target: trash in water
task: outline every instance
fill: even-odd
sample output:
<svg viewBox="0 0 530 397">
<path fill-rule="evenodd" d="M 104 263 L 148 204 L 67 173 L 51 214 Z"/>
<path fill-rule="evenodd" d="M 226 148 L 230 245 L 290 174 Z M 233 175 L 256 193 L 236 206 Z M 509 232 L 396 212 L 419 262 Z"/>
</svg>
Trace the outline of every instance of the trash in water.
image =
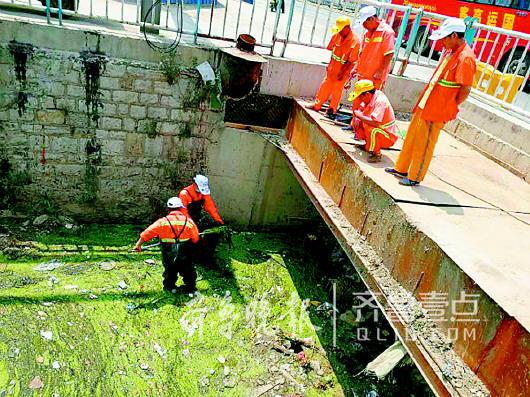
<svg viewBox="0 0 530 397">
<path fill-rule="evenodd" d="M 58 361 L 54 361 L 52 364 L 52 368 L 58 370 L 56 369 L 60 369 L 61 366 L 60 365 Z"/>
<path fill-rule="evenodd" d="M 54 259 L 47 262 L 40 263 L 40 264 L 35 267 L 34 268 L 35 271 L 51 271 L 62 266 L 64 264 L 56 259 Z"/>
<path fill-rule="evenodd" d="M 30 382 L 29 384 L 29 388 L 32 389 L 40 389 L 44 387 L 44 384 L 39 376 L 35 376 Z"/>
<path fill-rule="evenodd" d="M 154 350 L 159 354 L 161 358 L 165 360 L 166 358 L 166 350 L 159 345 L 158 343 L 154 343 Z"/>
<path fill-rule="evenodd" d="M 49 281 L 48 279 L 48 284 L 51 288 L 54 285 L 59 283 L 59 279 L 58 278 L 54 276 L 50 276 Z"/>
<path fill-rule="evenodd" d="M 144 260 L 144 264 L 145 263 L 149 265 L 156 265 L 156 263 L 154 259 L 148 259 Z"/>
<path fill-rule="evenodd" d="M 109 271 L 115 268 L 116 267 L 116 263 L 113 261 L 106 261 L 100 263 L 100 269 L 105 271 Z"/>
<path fill-rule="evenodd" d="M 118 287 L 123 290 L 128 288 L 128 287 L 127 283 L 123 280 L 118 283 Z"/>
<path fill-rule="evenodd" d="M 48 340 L 52 340 L 53 338 L 53 332 L 51 331 L 45 331 L 41 330 L 40 333 L 40 334 L 44 339 Z"/>
</svg>

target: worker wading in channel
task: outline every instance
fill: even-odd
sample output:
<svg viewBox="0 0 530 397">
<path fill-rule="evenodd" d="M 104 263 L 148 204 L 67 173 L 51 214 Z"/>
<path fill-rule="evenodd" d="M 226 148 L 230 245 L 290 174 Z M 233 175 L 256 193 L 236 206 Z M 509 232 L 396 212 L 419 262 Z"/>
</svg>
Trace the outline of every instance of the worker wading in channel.
<svg viewBox="0 0 530 397">
<path fill-rule="evenodd" d="M 221 217 L 217 208 L 211 196 L 208 177 L 198 174 L 193 179 L 193 183 L 180 191 L 178 195 L 184 206 L 184 213 L 188 214 L 197 225 L 201 232 L 212 226 L 212 220 L 218 225 L 224 225 L 225 223 Z M 199 249 L 195 250 L 193 258 L 198 262 L 211 267 L 215 265 L 214 253 L 219 241 L 219 235 L 214 233 L 203 236 L 198 246 Z M 201 214 L 203 209 L 211 217 L 211 220 Z"/>
<path fill-rule="evenodd" d="M 164 267 L 163 280 L 164 289 L 173 293 L 177 292 L 176 282 L 179 274 L 182 276 L 184 283 L 183 292 L 194 292 L 196 288 L 196 280 L 197 276 L 193 261 L 193 252 L 198 249 L 199 235 L 198 229 L 194 221 L 189 217 L 183 204 L 180 198 L 176 197 L 172 197 L 167 202 L 168 215 L 161 218 L 156 221 L 143 231 L 135 245 L 134 250 L 140 252 L 143 244 L 155 238 L 160 240 L 162 258 L 162 262 Z"/>
</svg>

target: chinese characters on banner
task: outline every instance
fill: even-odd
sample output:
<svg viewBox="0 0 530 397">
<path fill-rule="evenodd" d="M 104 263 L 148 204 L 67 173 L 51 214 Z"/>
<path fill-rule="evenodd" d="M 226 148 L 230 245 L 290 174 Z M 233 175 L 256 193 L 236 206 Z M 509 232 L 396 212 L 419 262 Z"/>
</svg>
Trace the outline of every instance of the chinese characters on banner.
<svg viewBox="0 0 530 397">
<path fill-rule="evenodd" d="M 479 23 L 484 23 L 490 26 L 499 26 L 505 29 L 509 30 L 513 30 L 515 21 L 515 14 L 507 12 L 506 11 L 503 15 L 499 15 L 499 11 L 487 11 L 481 8 L 471 8 L 467 6 L 461 6 L 459 9 L 459 17 L 463 19 L 469 16 L 471 16 L 477 19 Z"/>
</svg>

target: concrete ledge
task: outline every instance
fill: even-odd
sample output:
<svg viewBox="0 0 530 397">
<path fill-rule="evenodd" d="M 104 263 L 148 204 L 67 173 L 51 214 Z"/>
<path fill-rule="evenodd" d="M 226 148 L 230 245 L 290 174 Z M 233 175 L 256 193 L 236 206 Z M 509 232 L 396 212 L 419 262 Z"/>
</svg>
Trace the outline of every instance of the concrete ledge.
<svg viewBox="0 0 530 397">
<path fill-rule="evenodd" d="M 530 363 L 523 358 L 530 354 L 529 316 L 523 290 L 530 273 L 530 264 L 526 255 L 515 260 L 518 253 L 515 241 L 525 241 L 530 238 L 528 226 L 524 224 L 524 214 L 519 221 L 503 209 L 502 199 L 515 212 L 529 213 L 527 207 L 516 209 L 518 203 L 528 201 L 528 185 L 484 159 L 450 139 L 438 144 L 445 148 L 439 156 L 447 158 L 439 168 L 434 160 L 431 167 L 438 176 L 426 180 L 426 186 L 414 189 L 401 188 L 395 180 L 380 168 L 393 164 L 371 165 L 366 163 L 366 158 L 348 145 L 348 136 L 338 128 L 320 121 L 316 112 L 308 112 L 298 103 L 288 127 L 290 142 L 318 181 L 353 228 L 361 234 L 380 257 L 386 269 L 396 281 L 419 300 L 426 294 L 441 291 L 450 303 L 460 300 L 463 293 L 476 296 L 477 313 L 473 319 L 466 320 L 458 317 L 451 306 L 444 308 L 443 322 L 437 322 L 437 328 L 445 333 L 456 332 L 451 347 L 487 385 L 493 395 L 524 395 L 530 393 L 527 375 L 530 370 Z M 475 173 L 483 173 L 496 181 L 495 174 L 511 185 L 509 194 L 501 199 L 493 197 L 483 198 L 487 194 L 494 196 L 499 187 Z M 465 173 L 454 174 L 463 165 L 459 162 L 473 160 L 479 163 Z M 466 182 L 466 193 L 456 188 Z M 470 329 L 475 329 L 473 338 L 465 335 Z M 506 261 L 506 252 L 512 252 L 511 260 Z M 527 199 L 516 197 L 521 191 Z M 386 154 L 395 159 L 395 151 Z M 455 163 L 448 167 L 447 160 Z"/>
</svg>

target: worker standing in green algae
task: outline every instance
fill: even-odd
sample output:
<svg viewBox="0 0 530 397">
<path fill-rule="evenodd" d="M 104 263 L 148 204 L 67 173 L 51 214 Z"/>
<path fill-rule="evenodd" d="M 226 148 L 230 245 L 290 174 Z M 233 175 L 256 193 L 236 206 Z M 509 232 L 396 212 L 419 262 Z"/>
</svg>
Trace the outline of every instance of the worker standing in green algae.
<svg viewBox="0 0 530 397">
<path fill-rule="evenodd" d="M 190 185 L 185 187 L 179 192 L 179 196 L 185 208 L 185 213 L 189 215 L 198 226 L 201 232 L 211 226 L 211 222 L 202 216 L 202 208 L 206 211 L 217 225 L 224 225 L 225 223 L 221 217 L 217 208 L 211 196 L 208 177 L 198 174 L 193 179 L 194 182 Z M 204 265 L 213 266 L 214 262 L 214 253 L 219 240 L 219 236 L 213 233 L 204 236 L 201 240 L 200 249 L 195 252 L 195 259 Z"/>
<path fill-rule="evenodd" d="M 142 232 L 134 248 L 135 251 L 140 252 L 143 244 L 155 238 L 159 238 L 161 247 L 162 260 L 164 268 L 163 279 L 163 285 L 165 290 L 173 293 L 177 293 L 176 282 L 179 273 L 183 278 L 184 284 L 183 291 L 187 293 L 196 291 L 196 280 L 197 276 L 192 259 L 194 251 L 198 249 L 199 236 L 199 232 L 195 223 L 187 214 L 185 207 L 180 198 L 176 197 L 172 197 L 167 202 L 167 207 L 169 214 L 157 220 Z"/>
</svg>

